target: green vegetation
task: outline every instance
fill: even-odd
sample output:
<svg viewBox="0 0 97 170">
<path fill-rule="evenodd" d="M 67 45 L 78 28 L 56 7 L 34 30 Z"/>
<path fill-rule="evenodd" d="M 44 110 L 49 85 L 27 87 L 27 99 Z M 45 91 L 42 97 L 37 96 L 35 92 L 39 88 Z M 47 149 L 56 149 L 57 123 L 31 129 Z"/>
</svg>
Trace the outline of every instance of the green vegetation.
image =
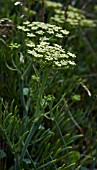
<svg viewBox="0 0 97 170">
<path fill-rule="evenodd" d="M 12 0 L 6 0 L 6 3 L 0 0 L 1 11 L 0 18 L 0 89 L 0 170 L 48 170 L 52 169 L 59 170 L 95 170 L 97 167 L 97 134 L 96 130 L 97 126 L 96 120 L 97 102 L 97 84 L 96 80 L 97 76 L 97 70 L 96 66 L 97 62 L 96 56 L 97 44 L 96 46 L 97 33 L 96 35 L 97 23 L 96 17 L 97 11 L 97 7 L 96 2 L 89 1 L 89 5 L 87 2 L 82 2 L 78 3 L 78 0 L 65 1 L 61 0 L 60 2 L 56 0 L 51 1 L 47 0 L 20 1 Z"/>
</svg>

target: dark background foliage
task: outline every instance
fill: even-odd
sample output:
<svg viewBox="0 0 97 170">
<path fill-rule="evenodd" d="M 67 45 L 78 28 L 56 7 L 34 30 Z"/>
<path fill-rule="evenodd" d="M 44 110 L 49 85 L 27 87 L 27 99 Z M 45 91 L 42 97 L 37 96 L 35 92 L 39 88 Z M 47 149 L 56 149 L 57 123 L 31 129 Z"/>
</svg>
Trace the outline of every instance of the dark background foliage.
<svg viewBox="0 0 97 170">
<path fill-rule="evenodd" d="M 0 0 L 0 79 L 1 80 L 0 87 L 0 129 L 1 145 L 0 152 L 1 158 L 0 163 L 1 169 L 30 169 L 32 168 L 36 170 L 41 169 L 45 170 L 54 169 L 61 170 L 70 169 L 93 170 L 97 168 L 97 164 L 96 160 L 97 156 L 97 114 L 96 116 L 97 108 L 97 33 L 97 4 L 96 0 L 78 1 L 80 0 L 67 0 L 37 1 L 39 0 L 26 1 L 6 0 L 6 4 L 3 0 Z M 25 32 L 21 33 L 17 27 L 23 24 L 24 21 L 40 21 L 58 26 L 69 31 L 69 36 L 64 36 L 59 42 L 59 38 L 55 41 L 62 46 L 67 51 L 76 54 L 76 66 L 68 70 L 61 69 L 55 70 L 49 68 L 46 82 L 43 82 L 43 70 L 36 62 L 32 62 L 33 67 L 29 67 L 23 81 L 22 80 L 22 76 L 31 61 L 31 60 L 27 52 L 26 41 L 27 37 Z M 31 130 L 33 121 L 33 136 L 26 149 L 28 149 L 22 162 L 14 166 L 14 159 L 21 158 L 22 152 L 22 148 L 26 142 L 26 133 Z M 37 107 L 38 111 L 42 114 L 48 113 L 47 116 L 39 116 L 37 121 L 33 114 L 37 112 Z M 24 113 L 27 111 L 25 106 L 29 107 L 27 117 L 25 118 Z M 20 62 L 21 55 L 24 57 L 25 63 Z M 83 135 L 83 137 L 78 137 L 76 140 L 76 135 Z M 70 10 L 73 12 L 70 19 Z M 86 20 L 81 19 L 77 19 L 81 16 Z M 24 137 L 21 141 L 21 137 L 24 133 Z M 8 115 L 7 113 L 12 113 L 12 116 Z M 39 92 L 43 90 L 43 95 Z M 23 91 L 23 97 L 20 96 Z M 10 145 L 9 138 L 12 143 Z M 2 154 L 6 153 L 6 157 Z M 71 164 L 75 162 L 75 166 Z M 16 69 L 20 70 L 21 74 Z M 27 123 L 25 128 L 24 129 L 25 123 Z M 25 103 L 22 102 L 24 98 Z M 37 106 L 37 102 L 39 106 L 39 109 Z M 75 9 L 79 11 L 73 11 Z M 27 119 L 28 122 L 24 121 Z M 75 17 L 75 12 L 77 16 Z M 70 7 L 71 4 L 72 10 Z"/>
</svg>

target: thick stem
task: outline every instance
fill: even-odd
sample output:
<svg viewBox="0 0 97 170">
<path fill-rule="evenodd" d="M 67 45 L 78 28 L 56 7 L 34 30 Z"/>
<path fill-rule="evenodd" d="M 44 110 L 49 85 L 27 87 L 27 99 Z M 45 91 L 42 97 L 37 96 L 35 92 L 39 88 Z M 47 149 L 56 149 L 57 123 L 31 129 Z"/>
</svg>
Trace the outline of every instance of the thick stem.
<svg viewBox="0 0 97 170">
<path fill-rule="evenodd" d="M 42 99 L 43 93 L 44 93 L 45 85 L 47 78 L 47 71 L 45 69 L 42 76 L 42 82 L 41 86 L 39 90 L 39 93 L 36 107 L 35 118 L 38 118 L 41 106 L 40 104 Z"/>
<path fill-rule="evenodd" d="M 22 151 L 21 155 L 20 160 L 24 160 L 23 159 L 25 155 L 30 142 L 32 137 L 33 137 L 34 133 L 38 127 L 40 123 L 41 122 L 40 119 L 41 118 L 40 111 L 40 104 L 44 91 L 45 84 L 47 79 L 47 73 L 49 73 L 45 70 L 43 73 L 42 78 L 42 82 L 41 86 L 39 90 L 39 93 L 36 107 L 35 118 L 36 121 L 34 122 L 33 123 L 29 133 L 26 140 L 24 145 Z M 37 123 L 38 121 L 39 123 L 39 124 Z"/>
</svg>

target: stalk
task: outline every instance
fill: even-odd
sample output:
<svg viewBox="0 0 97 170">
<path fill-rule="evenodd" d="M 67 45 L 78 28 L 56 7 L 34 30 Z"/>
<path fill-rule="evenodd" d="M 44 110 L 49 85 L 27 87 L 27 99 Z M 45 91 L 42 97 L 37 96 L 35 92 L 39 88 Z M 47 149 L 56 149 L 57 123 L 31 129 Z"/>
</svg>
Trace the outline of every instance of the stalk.
<svg viewBox="0 0 97 170">
<path fill-rule="evenodd" d="M 34 134 L 34 133 L 38 127 L 40 123 L 40 121 L 39 121 L 41 117 L 42 116 L 38 113 L 40 113 L 40 108 L 41 110 L 40 106 L 40 102 L 42 98 L 43 92 L 44 94 L 44 89 L 47 77 L 47 71 L 44 71 L 43 74 L 42 78 L 42 82 L 41 86 L 39 90 L 39 93 L 36 107 L 35 118 L 36 122 L 32 124 L 32 126 L 26 140 L 21 153 L 20 160 L 24 160 L 23 159 L 25 155 L 30 142 Z M 39 122 L 39 124 L 36 123 Z"/>
<path fill-rule="evenodd" d="M 41 102 L 44 91 L 45 85 L 47 78 L 47 70 L 44 70 L 42 77 L 42 82 L 41 86 L 39 90 L 39 93 L 36 107 L 35 117 L 36 119 L 39 115 L 40 109 L 40 102 Z"/>
<path fill-rule="evenodd" d="M 19 157 L 17 153 L 15 156 L 15 170 L 20 170 L 19 161 Z"/>
</svg>

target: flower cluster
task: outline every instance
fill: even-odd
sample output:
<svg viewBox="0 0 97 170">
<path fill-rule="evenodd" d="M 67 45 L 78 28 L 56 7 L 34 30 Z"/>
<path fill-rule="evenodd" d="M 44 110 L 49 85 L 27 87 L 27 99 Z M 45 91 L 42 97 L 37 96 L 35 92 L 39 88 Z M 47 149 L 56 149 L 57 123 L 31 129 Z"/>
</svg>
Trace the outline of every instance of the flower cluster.
<svg viewBox="0 0 97 170">
<path fill-rule="evenodd" d="M 57 9 L 55 10 L 55 14 L 52 18 L 51 16 L 51 21 L 55 24 L 59 25 L 63 25 L 63 27 L 65 26 L 66 28 L 66 25 L 69 29 L 72 28 L 70 29 L 75 28 L 77 28 L 75 27 L 80 25 L 82 27 L 95 27 L 96 25 L 94 21 L 90 19 L 87 19 L 85 15 L 84 16 L 84 11 L 76 8 L 69 5 L 67 13 L 67 17 L 65 20 L 64 15 L 64 11 L 62 11 Z"/>
<path fill-rule="evenodd" d="M 62 27 L 54 25 L 49 24 L 47 23 L 48 24 L 41 22 L 33 22 L 31 23 L 28 21 L 24 22 L 23 21 L 23 26 L 18 26 L 18 29 L 22 31 L 27 33 L 27 37 L 29 38 L 29 37 L 35 40 L 35 41 L 41 38 L 41 37 L 45 37 L 49 39 L 49 41 L 52 41 L 53 39 L 53 42 L 57 40 L 57 38 L 63 38 L 63 37 L 68 35 L 69 33 L 69 31 L 65 30 L 62 29 Z"/>
<path fill-rule="evenodd" d="M 23 26 L 18 26 L 18 29 L 24 32 L 25 32 L 26 36 L 26 40 L 27 52 L 33 59 L 33 61 L 35 61 L 41 65 L 41 66 L 55 68 L 65 68 L 65 69 L 71 66 L 74 66 L 75 64 L 75 62 L 73 61 L 75 57 L 75 55 L 69 52 L 66 52 L 62 47 L 60 44 L 60 39 L 62 40 L 63 37 L 68 35 L 70 33 L 66 30 L 63 30 L 62 27 L 54 25 L 48 24 L 41 22 L 34 22 L 30 23 L 29 21 L 23 23 Z"/>
<path fill-rule="evenodd" d="M 50 44 L 51 43 L 45 42 L 40 42 L 40 44 L 36 46 L 33 50 L 28 50 L 28 54 L 30 54 L 32 56 L 33 60 L 38 62 L 40 65 L 44 66 L 48 67 L 46 66 L 51 66 L 53 68 L 67 68 L 71 66 L 74 66 L 75 64 L 76 63 L 72 60 L 75 58 L 75 55 L 69 52 L 65 53 L 67 52 L 63 49 L 62 48 L 60 45 L 56 44 L 55 43 L 52 47 Z"/>
</svg>

